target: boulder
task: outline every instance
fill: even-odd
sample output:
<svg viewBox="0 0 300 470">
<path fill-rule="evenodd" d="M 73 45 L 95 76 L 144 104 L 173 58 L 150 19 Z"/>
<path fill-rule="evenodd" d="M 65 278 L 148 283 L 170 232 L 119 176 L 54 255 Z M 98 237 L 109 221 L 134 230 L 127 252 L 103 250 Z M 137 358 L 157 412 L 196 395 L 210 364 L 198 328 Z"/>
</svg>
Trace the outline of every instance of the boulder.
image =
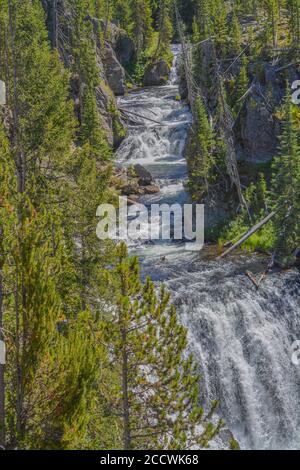
<svg viewBox="0 0 300 470">
<path fill-rule="evenodd" d="M 95 28 L 99 29 L 99 25 L 103 33 L 107 27 L 106 37 L 108 41 L 111 45 L 115 52 L 118 60 L 122 66 L 127 66 L 135 58 L 136 52 L 134 41 L 128 36 L 127 32 L 114 23 L 109 21 L 108 23 L 101 19 L 100 20 L 93 18 L 92 20 Z"/>
<path fill-rule="evenodd" d="M 153 185 L 149 185 L 143 188 L 144 189 L 144 193 L 147 194 L 156 194 L 160 192 L 160 188 L 156 185 L 152 184 Z"/>
<path fill-rule="evenodd" d="M 106 42 L 103 53 L 103 64 L 104 64 L 107 81 L 111 89 L 115 95 L 124 95 L 126 88 L 126 84 L 125 73 L 124 69 L 118 60 L 114 51 L 111 45 Z"/>
<path fill-rule="evenodd" d="M 134 205 L 138 203 L 140 196 L 135 194 L 132 194 L 128 196 L 127 201 L 128 205 Z"/>
<path fill-rule="evenodd" d="M 145 168 L 141 165 L 140 164 L 136 164 L 135 166 L 134 164 L 134 171 L 138 180 L 139 185 L 142 186 L 147 186 L 152 184 L 153 180 L 151 173 Z"/>
<path fill-rule="evenodd" d="M 123 140 L 126 133 L 125 129 L 121 120 L 120 114 L 117 110 L 117 106 L 115 97 L 110 89 L 104 80 L 100 80 L 100 84 L 97 88 L 96 99 L 97 103 L 97 107 L 101 118 L 103 128 L 107 136 L 110 146 L 114 148 L 117 148 Z M 115 113 L 111 113 L 112 108 L 116 110 Z"/>
<path fill-rule="evenodd" d="M 180 77 L 179 86 L 179 93 L 182 100 L 184 100 L 188 98 L 188 89 L 186 79 L 182 77 Z"/>
<path fill-rule="evenodd" d="M 164 60 L 159 60 L 159 61 L 153 64 L 151 64 L 147 67 L 143 78 L 143 82 L 144 86 L 158 86 L 163 85 L 167 82 L 170 72 L 170 68 L 166 61 Z"/>
<path fill-rule="evenodd" d="M 121 64 L 125 67 L 127 66 L 134 60 L 136 53 L 135 45 L 132 39 L 128 37 L 126 33 L 124 34 L 121 32 L 117 40 L 115 47 L 115 51 L 118 59 Z"/>
<path fill-rule="evenodd" d="M 121 191 L 123 195 L 132 197 L 132 195 L 144 195 L 144 188 L 140 187 L 137 183 L 132 182 L 123 186 Z"/>
</svg>

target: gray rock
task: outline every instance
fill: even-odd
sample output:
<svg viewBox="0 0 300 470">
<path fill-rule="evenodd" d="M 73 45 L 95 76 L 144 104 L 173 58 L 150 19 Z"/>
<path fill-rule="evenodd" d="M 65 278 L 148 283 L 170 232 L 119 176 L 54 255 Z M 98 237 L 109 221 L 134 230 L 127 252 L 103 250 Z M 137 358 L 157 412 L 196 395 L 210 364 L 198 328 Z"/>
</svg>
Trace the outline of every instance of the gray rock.
<svg viewBox="0 0 300 470">
<path fill-rule="evenodd" d="M 247 101 L 236 128 L 236 133 L 238 148 L 238 152 L 239 156 L 254 163 L 267 162 L 275 155 L 278 147 L 278 137 L 280 130 L 280 125 L 272 113 L 267 107 L 265 103 L 257 97 L 252 97 L 247 100 Z"/>
<path fill-rule="evenodd" d="M 115 47 L 115 51 L 118 59 L 122 66 L 127 66 L 134 60 L 136 53 L 135 45 L 132 39 L 127 36 L 126 34 L 120 33 L 120 35 L 116 43 Z"/>
<path fill-rule="evenodd" d="M 107 81 L 111 89 L 115 95 L 124 95 L 126 88 L 125 73 L 124 69 L 121 64 L 120 64 L 112 47 L 110 44 L 106 42 L 103 53 L 103 61 L 105 69 Z"/>
<path fill-rule="evenodd" d="M 111 45 L 115 52 L 118 60 L 122 66 L 126 66 L 135 58 L 136 50 L 134 42 L 128 35 L 125 30 L 122 29 L 112 22 L 107 23 L 103 20 L 99 20 L 95 18 L 90 18 L 93 23 L 95 31 L 99 31 L 99 26 L 103 32 L 104 32 L 107 27 L 106 36 L 108 41 Z"/>
<path fill-rule="evenodd" d="M 108 139 L 109 143 L 111 147 L 117 148 L 123 139 L 126 134 L 124 127 L 119 114 L 117 110 L 117 107 L 114 95 L 104 81 L 97 87 L 96 99 L 97 101 L 97 106 L 100 114 L 103 127 Z M 117 111 L 113 114 L 111 113 L 112 105 Z"/>
<path fill-rule="evenodd" d="M 114 51 L 107 50 L 107 67 L 104 66 L 103 55 L 103 47 L 100 41 L 100 35 L 101 21 L 87 15 L 84 21 L 89 21 L 93 26 L 96 57 L 96 61 L 100 82 L 96 94 L 97 105 L 101 122 L 109 143 L 113 147 L 117 147 L 126 134 L 118 111 L 115 97 L 109 86 L 110 84 L 106 74 L 112 69 L 117 71 L 117 75 L 120 79 L 120 85 L 114 82 L 119 79 L 112 80 L 113 71 L 109 74 L 110 82 L 115 84 L 116 91 L 124 94 L 125 84 L 125 73 L 122 67 L 119 63 L 115 55 Z M 55 45 L 55 36 L 54 19 L 55 7 L 66 20 L 59 25 L 64 37 L 70 38 L 70 43 L 59 41 L 57 45 L 60 56 L 66 68 L 72 69 L 74 62 L 74 58 L 72 54 L 71 40 L 73 32 L 72 27 L 72 15 L 68 3 L 63 0 L 58 0 L 55 2 L 52 0 L 41 0 L 46 14 L 46 19 L 49 36 L 53 46 Z M 86 85 L 80 81 L 78 75 L 73 74 L 71 81 L 71 94 L 75 104 L 75 112 L 79 115 L 80 111 L 79 100 L 80 93 L 84 92 Z M 115 113 L 110 112 L 115 108 Z M 116 31 L 120 29 L 116 27 Z"/>
<path fill-rule="evenodd" d="M 179 83 L 179 93 L 182 100 L 187 99 L 188 97 L 188 89 L 186 79 L 183 77 L 181 77 Z"/>
<path fill-rule="evenodd" d="M 144 193 L 147 194 L 155 194 L 160 192 L 160 188 L 156 185 L 152 184 L 153 185 L 149 185 L 143 188 L 144 189 Z"/>
<path fill-rule="evenodd" d="M 143 186 L 147 186 L 152 184 L 153 180 L 153 178 L 150 172 L 140 164 L 136 164 L 135 166 L 134 164 L 134 170 L 136 175 L 138 179 L 139 185 Z"/>
<path fill-rule="evenodd" d="M 132 182 L 123 186 L 121 191 L 123 195 L 130 196 L 132 199 L 132 195 L 144 195 L 145 193 L 144 188 L 140 187 L 137 183 Z"/>
<path fill-rule="evenodd" d="M 170 68 L 166 61 L 164 60 L 159 60 L 159 61 L 155 63 L 148 66 L 146 70 L 143 78 L 143 82 L 144 86 L 159 86 L 164 84 L 167 82 L 170 72 Z"/>
</svg>

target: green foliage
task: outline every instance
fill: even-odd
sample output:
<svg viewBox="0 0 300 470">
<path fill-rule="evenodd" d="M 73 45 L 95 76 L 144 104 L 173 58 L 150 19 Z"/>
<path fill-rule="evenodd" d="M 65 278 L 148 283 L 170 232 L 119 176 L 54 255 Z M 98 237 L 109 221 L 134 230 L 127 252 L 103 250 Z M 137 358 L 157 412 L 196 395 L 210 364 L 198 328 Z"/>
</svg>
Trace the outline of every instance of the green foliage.
<svg viewBox="0 0 300 470">
<path fill-rule="evenodd" d="M 268 209 L 268 198 L 269 198 L 266 181 L 264 176 L 261 172 L 256 182 L 250 184 L 246 191 L 245 196 L 251 215 L 251 221 L 246 209 L 244 209 L 228 223 L 228 222 L 220 229 L 219 236 L 219 243 L 222 244 L 225 242 L 230 241 L 235 242 L 239 240 L 243 234 L 247 232 L 253 225 L 261 220 L 266 216 Z M 260 231 L 251 236 L 242 246 L 242 248 L 251 251 L 258 249 L 268 252 L 274 247 L 275 237 L 273 224 L 269 223 L 263 227 Z"/>
<path fill-rule="evenodd" d="M 163 287 L 158 294 L 151 280 L 147 279 L 144 285 L 140 283 L 138 262 L 136 258 L 128 258 L 126 244 L 121 244 L 118 249 L 114 270 L 112 276 L 113 293 L 116 300 L 116 307 L 112 319 L 107 325 L 107 342 L 111 341 L 110 348 L 111 365 L 118 377 L 118 384 L 110 399 L 110 407 L 116 415 L 122 416 L 123 449 L 183 449 L 197 444 L 206 448 L 222 426 L 221 420 L 215 426 L 204 418 L 204 411 L 198 404 L 199 393 L 197 369 L 191 356 L 186 357 L 184 353 L 187 345 L 187 332 L 178 322 L 175 309 L 170 303 L 170 297 Z M 211 412 L 217 404 L 213 403 Z"/>
<path fill-rule="evenodd" d="M 196 111 L 195 112 L 193 130 L 189 147 L 188 157 L 189 171 L 190 175 L 189 182 L 190 191 L 198 197 L 202 194 L 208 191 L 208 187 L 213 177 L 213 171 L 215 162 L 214 153 L 215 148 L 214 135 L 209 121 L 206 112 L 204 104 L 201 98 L 198 97 L 195 107 Z"/>
<path fill-rule="evenodd" d="M 298 248 L 300 244 L 300 185 L 300 142 L 299 138 L 300 122 L 300 117 L 299 110 L 293 105 L 289 94 L 288 93 L 282 110 L 283 128 L 278 155 L 274 158 L 271 194 L 271 199 L 273 207 L 279 209 L 274 222 L 276 237 L 276 248 L 280 255 L 286 258 L 292 257 L 292 252 Z"/>
</svg>

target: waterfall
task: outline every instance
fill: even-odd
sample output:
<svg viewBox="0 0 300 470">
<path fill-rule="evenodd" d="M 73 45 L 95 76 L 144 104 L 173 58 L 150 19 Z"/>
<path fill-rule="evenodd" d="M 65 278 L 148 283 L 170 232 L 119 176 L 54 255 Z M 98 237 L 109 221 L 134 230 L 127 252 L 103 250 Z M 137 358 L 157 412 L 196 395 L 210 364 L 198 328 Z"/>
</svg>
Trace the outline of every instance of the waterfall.
<svg viewBox="0 0 300 470">
<path fill-rule="evenodd" d="M 207 403 L 214 399 L 220 399 L 219 413 L 244 449 L 300 449 L 300 366 L 293 365 L 291 358 L 291 345 L 300 335 L 300 277 L 297 269 L 286 272 L 272 272 L 266 279 L 258 292 L 245 275 L 246 269 L 258 274 L 265 269 L 265 260 L 258 255 L 236 256 L 232 261 L 207 261 L 202 253 L 197 255 L 185 252 L 181 244 L 160 241 L 150 244 L 141 241 L 138 245 L 138 253 L 141 258 L 143 275 L 150 275 L 156 283 L 164 282 L 170 290 L 181 320 L 188 330 L 190 348 L 199 364 L 203 394 Z M 141 126 L 129 128 L 129 133 L 118 151 L 118 162 L 125 167 L 140 162 L 156 179 L 161 191 L 157 194 L 142 197 L 140 201 L 147 205 L 156 202 L 170 204 L 176 202 L 183 204 L 189 200 L 184 187 L 187 176 L 187 169 L 184 153 L 187 131 L 191 118 L 189 108 L 177 100 L 178 89 L 177 64 L 180 46 L 173 46 L 174 62 L 169 82 L 166 86 L 146 89 L 132 93 L 120 99 L 122 107 L 159 122 L 160 126 L 145 119 Z"/>
</svg>

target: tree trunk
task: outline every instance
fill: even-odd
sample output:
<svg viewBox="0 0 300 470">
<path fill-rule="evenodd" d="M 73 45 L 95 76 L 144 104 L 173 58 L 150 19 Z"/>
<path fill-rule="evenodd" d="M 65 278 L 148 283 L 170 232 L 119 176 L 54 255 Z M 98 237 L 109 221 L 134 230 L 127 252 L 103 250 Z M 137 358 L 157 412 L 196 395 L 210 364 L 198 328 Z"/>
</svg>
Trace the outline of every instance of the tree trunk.
<svg viewBox="0 0 300 470">
<path fill-rule="evenodd" d="M 122 341 L 123 345 L 122 352 L 122 387 L 123 409 L 123 442 L 124 450 L 130 450 L 131 446 L 130 419 L 129 407 L 128 392 L 128 364 L 127 347 L 126 343 L 127 339 L 126 330 L 124 327 L 122 330 Z"/>
<path fill-rule="evenodd" d="M 0 363 L 0 450 L 5 448 L 5 379 L 5 365 Z M 0 228 L 0 287 L 0 341 L 4 341 L 4 337 L 2 327 L 3 329 L 3 248 L 2 243 L 3 231 L 1 227 Z"/>
<path fill-rule="evenodd" d="M 53 0 L 53 46 L 54 48 L 58 48 L 58 15 L 57 4 L 57 0 Z"/>
<path fill-rule="evenodd" d="M 9 25 L 11 53 L 12 75 L 13 84 L 12 89 L 12 96 L 10 105 L 12 109 L 11 143 L 16 155 L 15 160 L 18 188 L 17 186 L 18 193 L 22 194 L 25 192 L 26 170 L 26 158 L 22 148 L 22 140 L 20 135 L 19 116 L 18 93 L 17 85 L 18 81 L 18 74 L 15 53 L 14 13 L 11 0 L 8 0 L 9 16 Z M 16 434 L 13 439 L 15 445 L 17 448 L 20 436 L 24 433 L 23 418 L 22 419 L 24 398 L 23 394 L 23 374 L 21 362 L 22 348 L 24 341 L 24 331 L 22 332 L 21 327 L 22 323 L 21 318 L 23 311 L 25 294 L 23 280 L 16 268 L 16 274 L 15 303 L 15 313 L 16 335 L 15 341 L 16 351 L 16 405 Z M 22 244 L 23 207 L 21 202 L 18 208 L 18 217 L 20 229 L 20 244 Z"/>
<path fill-rule="evenodd" d="M 226 256 L 236 249 L 241 245 L 255 233 L 259 230 L 266 224 L 278 213 L 279 209 L 278 209 L 272 212 L 271 213 L 261 221 L 254 226 L 245 234 L 232 246 L 221 255 L 218 259 L 224 258 Z"/>
</svg>

